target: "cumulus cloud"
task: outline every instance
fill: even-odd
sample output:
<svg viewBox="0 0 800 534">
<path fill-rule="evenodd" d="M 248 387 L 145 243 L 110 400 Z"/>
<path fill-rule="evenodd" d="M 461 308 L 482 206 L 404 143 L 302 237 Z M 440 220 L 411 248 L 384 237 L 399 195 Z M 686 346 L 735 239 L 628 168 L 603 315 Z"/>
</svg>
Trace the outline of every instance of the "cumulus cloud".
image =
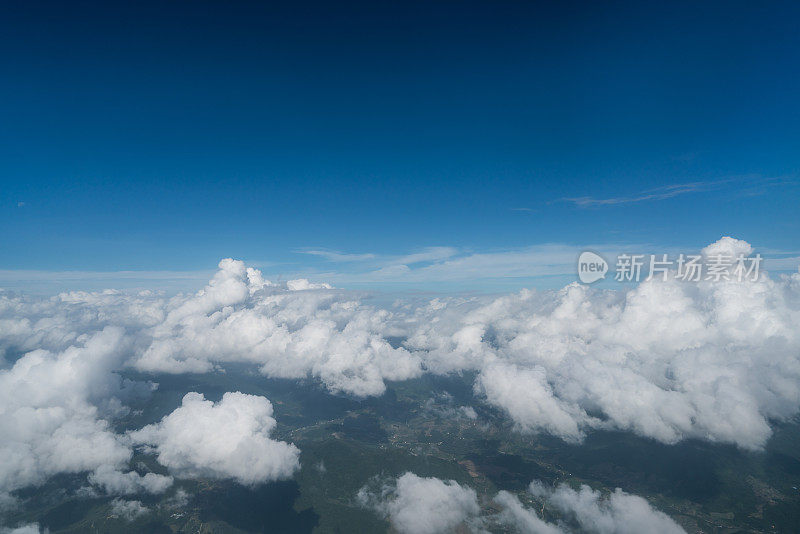
<svg viewBox="0 0 800 534">
<path fill-rule="evenodd" d="M 374 510 L 389 520 L 394 528 L 402 534 L 434 534 L 454 531 L 455 527 L 475 519 L 481 511 L 475 491 L 460 485 L 454 481 L 445 481 L 435 478 L 424 478 L 408 472 L 396 480 L 395 485 L 385 485 L 380 492 L 374 492 L 365 487 L 360 490 L 357 497 L 359 503 Z"/>
<path fill-rule="evenodd" d="M 124 438 L 110 429 L 109 418 L 124 410 L 119 399 L 129 395 L 131 385 L 111 371 L 119 365 L 125 346 L 122 328 L 108 327 L 90 336 L 85 334 L 76 338 L 77 344 L 57 353 L 39 349 L 28 353 L 17 360 L 11 368 L 0 371 L 0 496 L 7 505 L 13 501 L 9 493 L 26 486 L 38 485 L 54 474 L 92 472 L 98 484 L 113 492 L 117 490 L 111 482 L 114 477 L 123 477 L 129 486 L 137 486 L 138 491 L 160 488 L 172 482 L 156 475 L 141 477 L 135 473 L 123 473 L 133 453 Z"/>
<path fill-rule="evenodd" d="M 263 280 L 257 270 L 245 268 L 241 261 L 222 260 L 220 270 L 208 286 L 193 296 L 175 299 L 169 303 L 165 321 L 147 332 L 153 340 L 133 363 L 139 370 L 155 372 L 207 372 L 220 362 L 241 361 L 257 364 L 266 376 L 284 378 L 318 377 L 331 391 L 348 393 L 359 396 L 380 395 L 385 389 L 384 380 L 402 380 L 421 374 L 420 358 L 404 349 L 392 347 L 386 340 L 390 313 L 374 309 L 349 298 L 346 293 L 327 290 L 301 280 L 288 282 L 285 288 L 275 286 Z"/>
<path fill-rule="evenodd" d="M 294 445 L 269 438 L 276 425 L 271 404 L 265 397 L 229 392 L 217 403 L 206 400 L 202 394 L 192 392 L 185 395 L 181 406 L 163 418 L 160 422 L 130 433 L 131 439 L 136 443 L 152 446 L 159 462 L 178 476 L 189 478 L 203 477 L 214 478 L 232 478 L 243 484 L 250 485 L 290 477 L 299 466 L 299 451 Z"/>
<path fill-rule="evenodd" d="M 545 500 L 548 504 L 564 514 L 567 520 L 574 520 L 583 532 L 602 534 L 637 534 L 643 532 L 658 534 L 682 534 L 686 532 L 666 514 L 652 508 L 648 502 L 641 497 L 626 493 L 618 488 L 606 498 L 599 492 L 583 484 L 577 491 L 564 484 L 560 485 L 556 489 L 551 489 L 538 482 L 532 482 L 529 491 L 535 496 Z"/>
<path fill-rule="evenodd" d="M 88 476 L 89 482 L 104 489 L 108 494 L 129 495 L 145 492 L 155 494 L 164 493 L 173 483 L 172 477 L 151 473 L 141 475 L 134 471 L 122 472 L 104 464 Z"/>
<path fill-rule="evenodd" d="M 393 527 L 400 533 L 427 534 L 447 533 L 459 530 L 479 533 L 492 526 L 524 534 L 565 534 L 575 532 L 598 534 L 631 534 L 645 532 L 656 534 L 681 534 L 685 531 L 665 514 L 655 509 L 643 498 L 626 493 L 619 489 L 607 495 L 583 485 L 577 491 L 564 484 L 552 489 L 535 480 L 529 487 L 529 494 L 560 516 L 556 524 L 543 520 L 534 508 L 526 508 L 516 495 L 506 491 L 499 491 L 492 500 L 495 505 L 482 510 L 475 491 L 452 480 L 446 481 L 436 478 L 424 478 L 408 472 L 394 481 L 384 484 L 379 488 L 363 487 L 357 495 L 357 502 L 389 520 Z"/>
<path fill-rule="evenodd" d="M 580 419 L 575 417 L 577 411 L 556 397 L 547 381 L 547 374 L 545 368 L 534 365 L 531 369 L 503 363 L 494 363 L 483 368 L 476 384 L 476 389 L 484 394 L 491 402 L 504 408 L 523 432 L 545 431 L 560 436 L 569 441 L 577 441 L 584 436 L 578 425 Z"/>
<path fill-rule="evenodd" d="M 734 444 L 747 449 L 761 449 L 771 434 L 769 421 L 788 418 L 797 413 L 800 402 L 800 274 L 776 280 L 763 275 L 756 281 L 683 282 L 673 278 L 648 280 L 630 291 L 600 291 L 574 283 L 558 291 L 525 291 L 494 299 L 442 299 L 414 310 L 407 319 L 407 348 L 424 355 L 424 365 L 432 372 L 445 373 L 469 369 L 477 371 L 476 389 L 488 402 L 503 409 L 523 432 L 548 432 L 570 441 L 580 440 L 589 428 L 625 429 L 670 444 L 690 437 Z M 704 249 L 705 255 L 749 253 L 748 243 L 726 238 Z"/>
<path fill-rule="evenodd" d="M 707 257 L 711 257 L 717 255 L 723 255 L 735 258 L 740 255 L 749 256 L 753 251 L 753 247 L 745 241 L 732 238 L 733 237 L 725 236 L 719 240 L 702 249 L 702 254 Z"/>
</svg>

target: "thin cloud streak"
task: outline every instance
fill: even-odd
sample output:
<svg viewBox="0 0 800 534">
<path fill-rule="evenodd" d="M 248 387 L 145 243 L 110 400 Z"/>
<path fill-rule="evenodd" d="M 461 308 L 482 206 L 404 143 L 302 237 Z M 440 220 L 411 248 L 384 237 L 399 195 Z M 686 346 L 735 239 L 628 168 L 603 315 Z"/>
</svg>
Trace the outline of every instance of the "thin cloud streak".
<svg viewBox="0 0 800 534">
<path fill-rule="evenodd" d="M 795 179 L 786 177 L 766 178 L 759 176 L 742 176 L 713 181 L 701 181 L 667 185 L 661 187 L 645 190 L 630 196 L 624 196 L 604 198 L 598 198 L 590 196 L 572 197 L 561 198 L 560 201 L 569 202 L 579 207 L 586 208 L 627 204 L 643 202 L 664 200 L 683 195 L 717 190 L 734 183 L 740 186 L 738 193 L 753 196 L 764 194 L 764 188 L 778 186 L 797 184 Z M 740 189 L 745 187 L 749 189 Z"/>
<path fill-rule="evenodd" d="M 436 246 L 424 248 L 418 252 L 398 256 L 394 255 L 381 255 L 370 253 L 358 254 L 335 251 L 313 249 L 309 250 L 302 249 L 295 252 L 320 257 L 332 263 L 358 263 L 371 265 L 375 267 L 390 267 L 396 265 L 410 265 L 414 264 L 440 261 L 459 254 L 458 249 L 452 247 Z"/>
<path fill-rule="evenodd" d="M 350 270 L 309 271 L 292 273 L 289 277 L 300 277 L 331 282 L 338 287 L 345 287 L 350 284 L 375 284 L 412 283 L 417 284 L 440 283 L 456 283 L 463 284 L 494 279 L 523 279 L 558 276 L 575 276 L 578 255 L 585 250 L 595 251 L 607 260 L 613 271 L 617 256 L 622 253 L 643 254 L 645 262 L 649 261 L 649 255 L 667 254 L 672 260 L 680 254 L 696 254 L 700 251 L 691 248 L 665 247 L 652 244 L 597 244 L 586 246 L 552 243 L 514 249 L 480 252 L 443 248 L 447 250 L 447 255 L 439 259 L 430 259 L 422 264 L 394 259 L 382 259 L 368 265 L 361 264 Z M 800 263 L 800 258 L 795 253 L 773 251 L 763 254 L 762 268 L 772 272 L 796 272 Z M 403 258 L 407 260 L 417 260 L 422 256 L 414 254 Z M 608 276 L 613 279 L 613 272 Z"/>
<path fill-rule="evenodd" d="M 296 252 L 321 257 L 332 262 L 355 262 L 371 260 L 375 258 L 376 256 L 370 253 L 362 254 L 358 254 L 342 253 L 337 251 L 333 251 L 321 249 L 314 249 L 310 250 L 300 250 Z"/>
<path fill-rule="evenodd" d="M 647 201 L 663 200 L 686 194 L 709 191 L 717 188 L 724 184 L 732 181 L 732 179 L 712 182 L 697 182 L 681 184 L 674 184 L 662 187 L 644 191 L 636 195 L 624 197 L 596 198 L 589 196 L 562 198 L 563 201 L 570 202 L 580 207 L 592 207 L 625 204 Z"/>
<path fill-rule="evenodd" d="M 466 251 L 448 247 L 439 247 L 426 253 L 413 254 L 397 259 L 392 259 L 376 265 L 364 265 L 363 269 L 346 272 L 333 270 L 314 273 L 297 273 L 293 275 L 329 281 L 340 287 L 348 284 L 419 283 L 463 283 L 491 279 L 519 279 L 551 276 L 574 275 L 578 256 L 586 247 L 553 243 L 506 250 L 483 252 Z M 597 251 L 611 262 L 616 254 L 624 250 L 656 251 L 654 245 L 594 245 L 587 248 Z M 677 252 L 672 250 L 658 249 L 657 252 Z"/>
</svg>

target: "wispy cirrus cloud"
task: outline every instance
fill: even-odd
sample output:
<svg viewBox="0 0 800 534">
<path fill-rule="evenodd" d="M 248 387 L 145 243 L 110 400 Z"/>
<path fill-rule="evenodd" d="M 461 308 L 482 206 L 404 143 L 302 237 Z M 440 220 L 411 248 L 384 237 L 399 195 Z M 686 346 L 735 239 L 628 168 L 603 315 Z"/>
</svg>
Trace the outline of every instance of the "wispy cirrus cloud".
<svg viewBox="0 0 800 534">
<path fill-rule="evenodd" d="M 337 287 L 368 286 L 381 287 L 387 284 L 417 284 L 422 287 L 431 284 L 446 284 L 468 287 L 479 282 L 504 280 L 511 285 L 527 283 L 531 280 L 538 279 L 545 285 L 549 283 L 544 278 L 552 278 L 554 283 L 562 283 L 566 277 L 574 280 L 577 259 L 582 251 L 589 250 L 597 252 L 613 266 L 618 255 L 624 252 L 642 254 L 649 261 L 649 255 L 667 254 L 672 259 L 682 253 L 687 254 L 700 253 L 695 247 L 660 246 L 652 243 L 596 243 L 585 246 L 561 243 L 547 243 L 524 247 L 494 250 L 470 250 L 451 247 L 434 247 L 403 256 L 385 256 L 375 255 L 375 259 L 365 262 L 333 265 L 327 270 L 302 270 L 285 276 L 328 281 Z M 797 251 L 759 250 L 763 258 L 762 268 L 771 272 L 796 272 L 800 263 Z"/>
<path fill-rule="evenodd" d="M 598 198 L 590 196 L 574 197 L 562 198 L 563 201 L 570 202 L 580 207 L 593 207 L 635 203 L 647 201 L 653 201 L 669 199 L 682 195 L 713 190 L 733 181 L 731 180 L 719 180 L 721 181 L 703 182 L 704 181 L 679 184 L 673 184 L 640 192 L 635 195 L 603 198 Z"/>
<path fill-rule="evenodd" d="M 345 253 L 324 249 L 312 249 L 310 250 L 300 250 L 296 252 L 321 257 L 332 262 L 354 262 L 365 261 L 375 259 L 375 255 L 370 253 L 360 254 Z"/>
<path fill-rule="evenodd" d="M 301 249 L 296 252 L 320 257 L 330 262 L 337 263 L 346 263 L 353 262 L 368 263 L 381 266 L 388 266 L 401 264 L 406 265 L 429 262 L 433 262 L 443 260 L 458 254 L 458 250 L 452 247 L 439 246 L 423 248 L 420 251 L 398 256 L 396 255 L 381 255 L 370 253 L 349 253 L 324 249 Z"/>
<path fill-rule="evenodd" d="M 473 281 L 492 279 L 518 279 L 570 275 L 574 274 L 576 260 L 583 248 L 574 245 L 551 243 L 518 248 L 488 251 L 476 251 L 442 246 L 428 248 L 417 252 L 399 256 L 378 256 L 367 262 L 347 264 L 347 269 L 333 267 L 329 270 L 313 272 L 304 271 L 290 275 L 296 277 L 300 276 L 316 280 L 327 280 L 341 288 L 351 284 L 379 286 L 383 284 L 404 283 L 420 284 L 445 283 L 468 284 Z M 620 246 L 596 244 L 591 247 L 610 258 L 625 247 Z M 642 245 L 632 246 L 636 250 L 655 250 L 654 246 Z"/>
<path fill-rule="evenodd" d="M 448 259 L 458 254 L 458 249 L 451 247 L 440 246 L 438 247 L 429 247 L 419 252 L 402 256 L 391 262 L 391 263 L 408 265 L 427 262 L 433 262 Z"/>
<path fill-rule="evenodd" d="M 646 190 L 630 195 L 600 198 L 592 196 L 566 197 L 559 200 L 584 208 L 620 205 L 643 202 L 665 200 L 684 195 L 719 190 L 729 186 L 737 185 L 737 194 L 752 196 L 763 194 L 768 187 L 791 185 L 797 184 L 796 178 L 788 177 L 765 178 L 757 175 L 747 175 L 711 181 L 700 181 L 672 184 Z"/>
</svg>

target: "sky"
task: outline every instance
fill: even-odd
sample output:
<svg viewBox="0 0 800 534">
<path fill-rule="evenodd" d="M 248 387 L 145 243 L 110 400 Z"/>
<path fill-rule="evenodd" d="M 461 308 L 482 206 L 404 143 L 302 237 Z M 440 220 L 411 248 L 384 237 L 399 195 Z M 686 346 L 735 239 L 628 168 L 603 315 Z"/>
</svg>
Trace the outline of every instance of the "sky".
<svg viewBox="0 0 800 534">
<path fill-rule="evenodd" d="M 640 248 L 660 252 L 698 249 L 729 234 L 781 259 L 800 257 L 800 102 L 800 32 L 796 31 L 798 3 L 537 3 L 499 2 L 293 3 L 23 2 L 0 7 L 0 285 L 22 287 L 57 278 L 103 285 L 112 278 L 201 285 L 223 257 L 241 258 L 273 277 L 304 275 L 354 287 L 367 278 L 380 287 L 405 269 L 467 261 L 457 278 L 476 287 L 488 276 L 525 281 L 586 247 L 601 250 Z"/>
</svg>

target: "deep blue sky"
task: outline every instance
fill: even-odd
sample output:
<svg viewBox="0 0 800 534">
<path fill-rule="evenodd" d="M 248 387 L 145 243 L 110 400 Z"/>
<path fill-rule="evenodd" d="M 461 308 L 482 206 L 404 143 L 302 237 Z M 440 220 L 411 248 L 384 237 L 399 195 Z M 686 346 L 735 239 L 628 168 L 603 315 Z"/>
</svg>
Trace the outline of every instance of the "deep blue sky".
<svg viewBox="0 0 800 534">
<path fill-rule="evenodd" d="M 382 2 L 353 3 L 135 2 L 5 2 L 0 11 L 0 269 L 75 270 L 208 270 L 225 256 L 304 267 L 322 259 L 296 252 L 308 248 L 361 254 L 400 255 L 439 245 L 474 251 L 500 251 L 540 244 L 652 243 L 667 247 L 700 247 L 727 233 L 772 250 L 798 251 L 800 231 L 800 4 L 793 2 L 546 3 Z M 630 200 L 604 204 L 563 200 L 583 198 Z M 678 184 L 696 184 L 674 190 L 647 191 Z"/>
</svg>

